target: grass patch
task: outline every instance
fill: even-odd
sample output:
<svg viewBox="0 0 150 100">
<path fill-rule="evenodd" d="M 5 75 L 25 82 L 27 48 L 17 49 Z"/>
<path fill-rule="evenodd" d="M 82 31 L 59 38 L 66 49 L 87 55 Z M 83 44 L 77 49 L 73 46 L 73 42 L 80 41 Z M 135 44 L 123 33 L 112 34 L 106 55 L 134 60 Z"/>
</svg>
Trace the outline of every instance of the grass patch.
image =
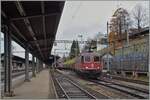
<svg viewBox="0 0 150 100">
<path fill-rule="evenodd" d="M 149 77 L 146 75 L 137 75 L 139 76 L 135 79 L 138 80 L 148 82 L 149 82 Z M 132 79 L 133 79 L 133 76 L 129 74 L 127 74 L 126 77 Z"/>
<path fill-rule="evenodd" d="M 75 58 L 71 58 L 73 59 L 70 59 L 65 62 L 64 61 L 64 65 L 70 65 L 75 63 Z"/>
<path fill-rule="evenodd" d="M 141 75 L 136 79 L 139 80 L 149 82 L 149 77 L 147 76 Z"/>
</svg>

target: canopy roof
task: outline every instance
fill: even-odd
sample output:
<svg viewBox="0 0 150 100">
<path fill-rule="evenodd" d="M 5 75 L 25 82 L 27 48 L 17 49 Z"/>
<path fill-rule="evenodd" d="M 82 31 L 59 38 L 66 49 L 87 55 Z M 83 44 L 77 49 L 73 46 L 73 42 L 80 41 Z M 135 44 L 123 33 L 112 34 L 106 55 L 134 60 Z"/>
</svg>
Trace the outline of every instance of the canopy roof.
<svg viewBox="0 0 150 100">
<path fill-rule="evenodd" d="M 2 26 L 5 24 L 10 26 L 9 29 L 11 30 L 12 38 L 18 43 L 25 48 L 28 47 L 30 52 L 35 56 L 42 60 L 43 61 L 47 62 L 51 53 L 51 51 L 57 30 L 60 19 L 63 9 L 64 5 L 64 1 L 2 1 L 1 4 L 1 10 Z"/>
</svg>

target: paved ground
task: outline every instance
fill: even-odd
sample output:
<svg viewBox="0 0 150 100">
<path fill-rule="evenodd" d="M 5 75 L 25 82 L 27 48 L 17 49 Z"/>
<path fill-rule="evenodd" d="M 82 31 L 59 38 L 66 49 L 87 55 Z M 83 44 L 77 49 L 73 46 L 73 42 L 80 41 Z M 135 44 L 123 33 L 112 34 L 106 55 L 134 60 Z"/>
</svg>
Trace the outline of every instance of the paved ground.
<svg viewBox="0 0 150 100">
<path fill-rule="evenodd" d="M 36 78 L 32 78 L 30 82 L 26 82 L 24 83 L 20 86 L 15 88 L 14 90 L 15 96 L 11 97 L 4 97 L 7 99 L 11 98 L 12 99 L 49 99 L 47 98 L 55 99 L 55 94 L 52 80 L 51 79 L 51 75 L 49 75 L 49 70 L 47 69 L 48 70 L 44 70 L 40 72 L 40 73 L 36 75 Z"/>
</svg>

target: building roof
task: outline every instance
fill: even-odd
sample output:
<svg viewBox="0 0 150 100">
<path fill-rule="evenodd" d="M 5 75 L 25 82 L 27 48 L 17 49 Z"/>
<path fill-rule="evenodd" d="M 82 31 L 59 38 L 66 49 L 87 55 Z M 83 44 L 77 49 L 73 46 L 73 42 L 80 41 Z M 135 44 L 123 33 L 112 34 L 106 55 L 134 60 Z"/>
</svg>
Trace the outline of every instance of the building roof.
<svg viewBox="0 0 150 100">
<path fill-rule="evenodd" d="M 145 28 L 139 30 L 135 29 L 132 29 L 129 34 L 130 39 L 131 38 L 134 38 L 138 36 L 143 35 L 149 34 L 149 27 L 145 27 Z"/>
<path fill-rule="evenodd" d="M 20 57 L 15 55 L 12 55 L 12 61 L 24 62 L 25 64 L 25 58 Z M 4 53 L 2 53 L 1 56 L 2 59 L 0 60 L 3 61 L 4 59 Z M 29 60 L 30 64 L 32 61 Z"/>
</svg>

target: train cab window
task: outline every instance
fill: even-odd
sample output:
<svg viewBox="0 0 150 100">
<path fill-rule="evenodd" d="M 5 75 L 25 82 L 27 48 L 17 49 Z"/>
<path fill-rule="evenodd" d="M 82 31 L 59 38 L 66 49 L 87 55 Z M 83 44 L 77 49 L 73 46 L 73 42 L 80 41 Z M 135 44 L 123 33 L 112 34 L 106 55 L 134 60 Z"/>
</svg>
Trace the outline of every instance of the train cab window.
<svg viewBox="0 0 150 100">
<path fill-rule="evenodd" d="M 81 61 L 83 64 L 84 60 L 84 56 L 81 56 Z"/>
<path fill-rule="evenodd" d="M 94 62 L 99 62 L 100 61 L 100 57 L 98 56 L 94 56 Z"/>
<path fill-rule="evenodd" d="M 84 58 L 85 62 L 90 62 L 90 56 L 85 56 Z"/>
</svg>

